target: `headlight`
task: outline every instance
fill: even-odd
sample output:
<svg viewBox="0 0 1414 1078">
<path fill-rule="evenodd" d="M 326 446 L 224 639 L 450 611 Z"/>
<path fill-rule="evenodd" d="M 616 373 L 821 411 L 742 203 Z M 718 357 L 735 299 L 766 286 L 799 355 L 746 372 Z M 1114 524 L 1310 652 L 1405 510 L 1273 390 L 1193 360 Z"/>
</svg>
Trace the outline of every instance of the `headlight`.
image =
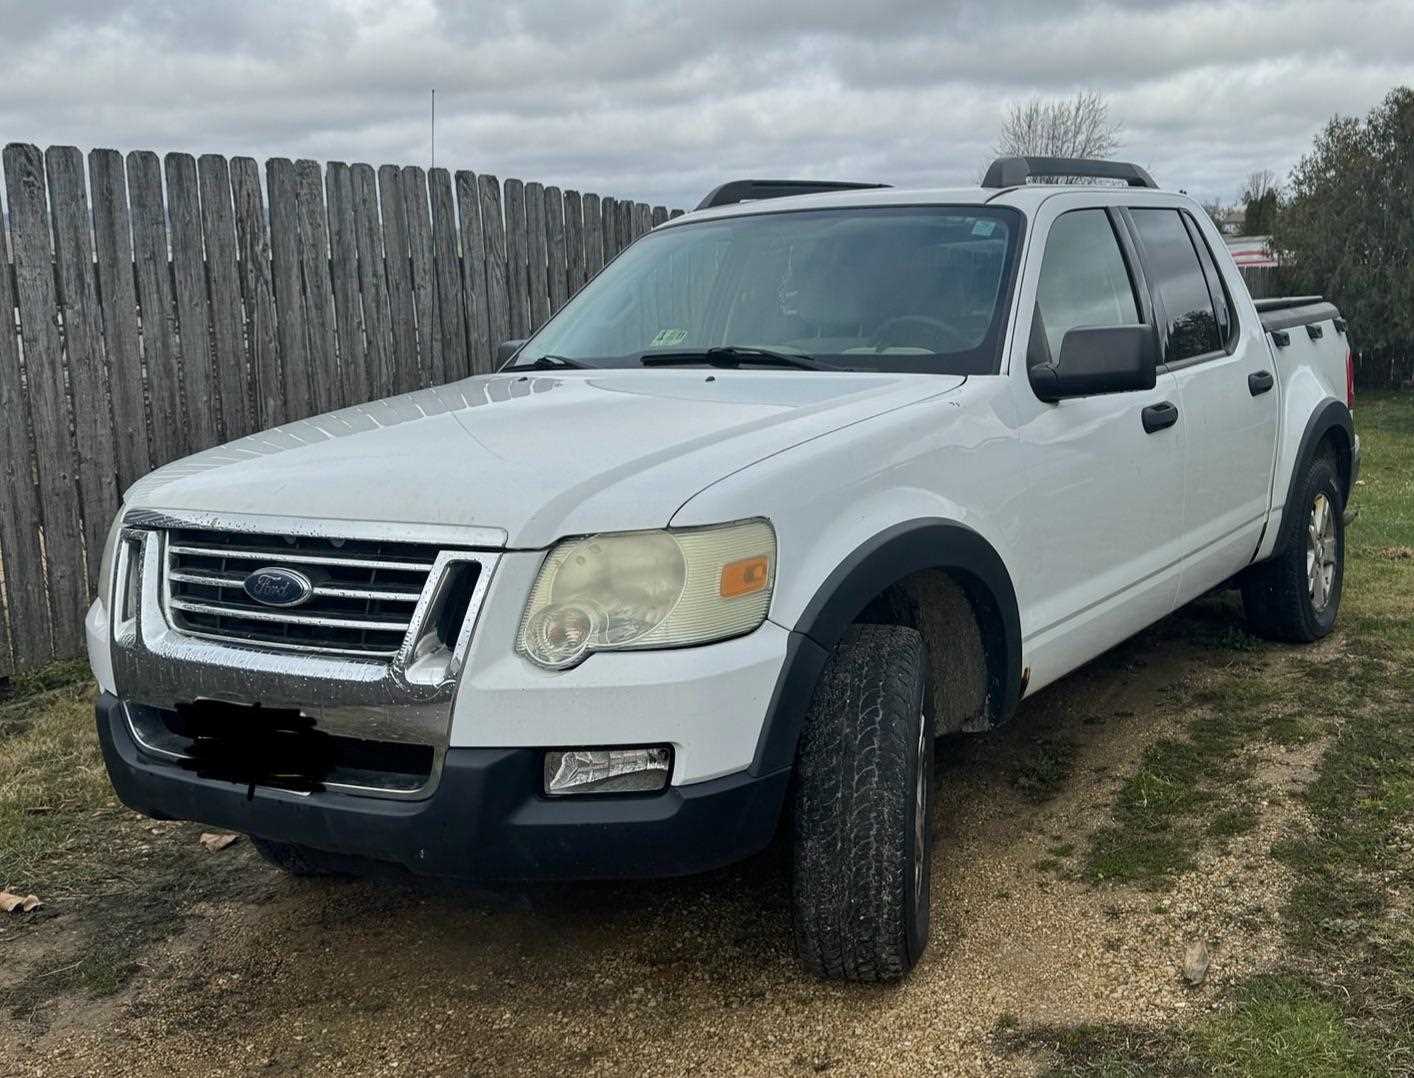
<svg viewBox="0 0 1414 1078">
<path fill-rule="evenodd" d="M 121 506 L 111 526 L 105 544 L 100 565 L 97 598 L 106 610 L 111 600 L 112 578 L 124 511 Z"/>
<path fill-rule="evenodd" d="M 764 621 L 769 605 L 775 566 L 775 535 L 768 522 L 756 520 L 704 528 L 605 534 L 567 541 L 552 549 L 534 585 L 518 632 L 517 651 L 543 667 L 562 669 L 577 664 L 592 651 L 661 648 L 704 643 L 750 632 Z"/>
</svg>

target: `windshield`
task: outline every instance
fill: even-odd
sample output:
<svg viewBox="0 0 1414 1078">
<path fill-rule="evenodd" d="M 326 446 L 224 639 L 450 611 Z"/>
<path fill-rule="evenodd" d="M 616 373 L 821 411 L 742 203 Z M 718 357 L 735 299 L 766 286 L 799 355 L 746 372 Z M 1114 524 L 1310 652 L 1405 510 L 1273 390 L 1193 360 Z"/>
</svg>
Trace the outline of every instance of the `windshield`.
<svg viewBox="0 0 1414 1078">
<path fill-rule="evenodd" d="M 722 362 L 745 366 L 741 352 L 757 349 L 750 366 L 772 365 L 771 353 L 811 357 L 822 367 L 957 374 L 992 374 L 1000 370 L 1000 351 L 1022 220 L 1014 209 L 987 206 L 846 208 L 751 215 L 667 227 L 644 236 L 613 261 L 526 344 L 511 367 L 556 363 L 568 366 L 638 366 L 649 355 L 651 366 L 676 353 L 686 362 Z"/>
</svg>

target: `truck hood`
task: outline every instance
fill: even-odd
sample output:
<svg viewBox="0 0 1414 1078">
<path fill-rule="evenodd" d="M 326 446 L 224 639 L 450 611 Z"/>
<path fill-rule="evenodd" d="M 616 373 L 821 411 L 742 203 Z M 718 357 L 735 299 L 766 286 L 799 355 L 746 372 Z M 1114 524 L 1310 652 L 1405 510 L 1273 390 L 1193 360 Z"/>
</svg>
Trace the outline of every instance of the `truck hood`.
<svg viewBox="0 0 1414 1078">
<path fill-rule="evenodd" d="M 196 454 L 159 469 L 133 485 L 125 499 L 130 508 L 228 515 L 259 515 L 414 525 L 449 525 L 499 529 L 512 548 L 540 548 L 565 535 L 665 526 L 682 503 L 711 483 L 770 455 L 864 419 L 957 389 L 966 379 L 949 375 L 632 369 L 586 372 L 487 375 L 302 420 Z"/>
</svg>

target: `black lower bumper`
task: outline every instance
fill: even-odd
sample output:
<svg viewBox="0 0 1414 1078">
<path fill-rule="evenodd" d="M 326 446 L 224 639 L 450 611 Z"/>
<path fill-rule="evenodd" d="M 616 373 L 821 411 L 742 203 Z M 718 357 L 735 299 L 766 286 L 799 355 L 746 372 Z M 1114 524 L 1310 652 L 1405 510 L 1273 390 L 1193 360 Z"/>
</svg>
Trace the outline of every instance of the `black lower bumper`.
<svg viewBox="0 0 1414 1078">
<path fill-rule="evenodd" d="M 759 777 L 743 773 L 648 795 L 548 799 L 541 794 L 543 751 L 534 749 L 452 749 L 447 752 L 438 786 L 430 797 L 417 801 L 387 800 L 323 791 L 304 794 L 207 778 L 143 753 L 133 740 L 119 699 L 105 692 L 97 702 L 98 733 L 109 774 L 120 799 L 131 808 L 156 818 L 190 820 L 266 838 L 399 864 L 421 874 L 482 881 L 636 878 L 683 875 L 719 867 L 757 852 L 770 842 L 780 815 L 789 778 L 788 769 Z"/>
</svg>

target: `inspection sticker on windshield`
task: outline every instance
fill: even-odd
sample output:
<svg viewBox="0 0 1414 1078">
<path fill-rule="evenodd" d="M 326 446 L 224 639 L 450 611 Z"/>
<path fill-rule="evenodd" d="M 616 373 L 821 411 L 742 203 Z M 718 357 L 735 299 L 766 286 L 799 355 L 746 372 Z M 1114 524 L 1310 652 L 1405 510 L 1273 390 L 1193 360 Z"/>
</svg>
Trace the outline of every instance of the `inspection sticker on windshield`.
<svg viewBox="0 0 1414 1078">
<path fill-rule="evenodd" d="M 673 346 L 681 344 L 687 339 L 688 331 L 683 329 L 663 329 L 651 340 L 651 346 L 657 347 L 664 346 Z"/>
<path fill-rule="evenodd" d="M 972 230 L 972 235 L 984 237 L 992 235 L 995 225 L 995 221 L 985 219 L 981 219 L 976 221 Z"/>
</svg>

